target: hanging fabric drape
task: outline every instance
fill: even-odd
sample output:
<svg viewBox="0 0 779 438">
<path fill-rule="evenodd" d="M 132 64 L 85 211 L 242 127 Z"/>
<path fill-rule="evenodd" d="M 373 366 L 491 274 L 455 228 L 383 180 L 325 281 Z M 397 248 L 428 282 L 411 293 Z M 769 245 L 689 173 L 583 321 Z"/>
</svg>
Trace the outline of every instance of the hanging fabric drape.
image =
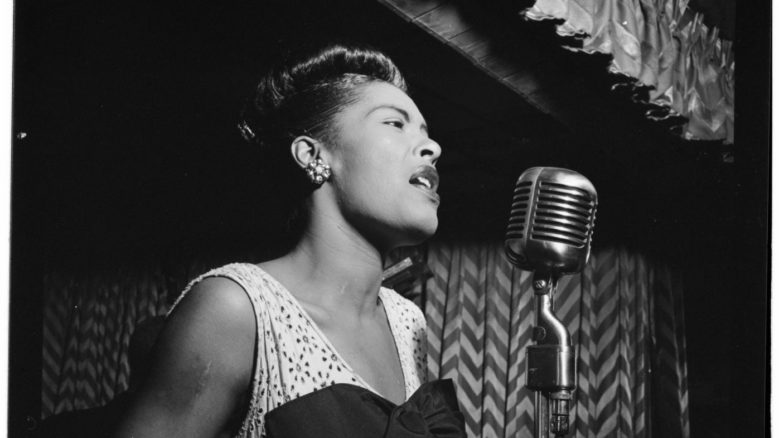
<svg viewBox="0 0 779 438">
<path fill-rule="evenodd" d="M 576 402 L 572 416 L 572 437 L 689 437 L 689 424 L 682 300 L 680 287 L 669 270 L 623 250 L 608 250 L 594 253 L 582 274 L 561 277 L 556 296 L 556 315 L 567 325 L 578 354 Z M 533 309 L 532 273 L 521 271 L 511 266 L 503 255 L 502 244 L 446 245 L 431 245 L 428 251 L 428 264 L 434 275 L 426 284 L 425 312 L 428 320 L 428 366 L 432 378 L 452 378 L 455 382 L 470 437 L 533 437 L 533 392 L 525 388 L 525 348 L 530 345 L 534 320 Z"/>
<path fill-rule="evenodd" d="M 128 357 L 130 339 L 138 323 L 152 317 L 166 314 L 169 306 L 191 278 L 222 263 L 217 261 L 196 260 L 169 265 L 161 264 L 130 268 L 75 269 L 71 270 L 53 269 L 44 277 L 42 365 L 42 419 L 60 413 L 103 406 L 128 387 L 130 372 Z"/>
<path fill-rule="evenodd" d="M 58 413 L 96 407 L 105 404 L 127 388 L 130 372 L 127 359 L 129 341 L 136 324 L 149 317 L 164 314 L 167 308 L 167 291 L 165 278 L 158 272 L 120 272 L 83 275 L 48 274 L 44 280 L 44 291 L 42 363 L 42 418 Z"/>
<path fill-rule="evenodd" d="M 720 39 L 718 28 L 708 28 L 703 22 L 703 16 L 690 10 L 686 0 L 536 0 L 534 5 L 524 12 L 524 16 L 532 20 L 555 19 L 565 20 L 557 29 L 557 34 L 564 36 L 582 36 L 582 48 L 567 48 L 588 53 L 603 53 L 612 55 L 610 71 L 634 78 L 637 86 L 650 87 L 648 102 L 669 109 L 665 115 L 650 110 L 647 115 L 653 118 L 660 118 L 670 115 L 681 115 L 688 119 L 683 129 L 683 136 L 688 139 L 719 140 L 732 144 L 734 137 L 734 116 L 735 56 L 732 42 Z"/>
<path fill-rule="evenodd" d="M 556 312 L 571 334 L 578 353 L 576 403 L 572 411 L 572 429 L 577 437 L 644 436 L 689 437 L 689 427 L 682 298 L 678 279 L 667 269 L 621 249 L 595 252 L 582 274 L 563 277 L 558 286 Z M 525 388 L 525 348 L 530 344 L 534 319 L 531 275 L 508 264 L 500 244 L 447 245 L 434 244 L 421 250 L 433 275 L 423 286 L 428 330 L 428 362 L 431 378 L 454 378 L 470 437 L 532 437 L 533 393 Z M 45 278 L 42 416 L 103 405 L 127 387 L 129 375 L 126 356 L 129 339 L 137 323 L 148 317 L 164 314 L 173 295 L 178 293 L 187 279 L 208 268 L 201 264 L 180 269 L 173 280 L 159 268 L 85 275 L 51 273 Z"/>
</svg>

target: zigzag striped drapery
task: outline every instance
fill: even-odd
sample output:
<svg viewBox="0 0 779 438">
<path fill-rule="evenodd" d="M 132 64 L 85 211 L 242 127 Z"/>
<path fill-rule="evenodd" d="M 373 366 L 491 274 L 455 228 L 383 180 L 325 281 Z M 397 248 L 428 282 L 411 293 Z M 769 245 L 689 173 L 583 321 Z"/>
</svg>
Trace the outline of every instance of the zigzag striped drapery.
<svg viewBox="0 0 779 438">
<path fill-rule="evenodd" d="M 577 387 L 572 416 L 572 437 L 689 437 L 689 427 L 684 334 L 680 287 L 669 270 L 624 250 L 607 250 L 595 253 L 582 273 L 561 278 L 557 290 L 556 315 L 567 326 L 577 349 Z M 499 244 L 448 245 L 442 244 L 428 248 L 428 265 L 434 276 L 426 284 L 425 312 L 428 320 L 428 365 L 431 378 L 454 378 L 469 437 L 533 437 L 533 392 L 524 387 L 526 370 L 525 348 L 530 345 L 534 318 L 531 273 L 517 270 L 507 261 Z"/>
<path fill-rule="evenodd" d="M 83 275 L 49 274 L 44 279 L 44 296 L 42 384 L 42 419 L 57 413 L 102 406 L 128 387 L 129 372 L 127 350 L 130 337 L 137 323 L 148 317 L 163 314 L 167 308 L 167 291 L 165 278 L 159 273 L 123 272 Z"/>
<path fill-rule="evenodd" d="M 684 334 L 680 288 L 671 271 L 621 249 L 596 252 L 581 275 L 563 277 L 559 283 L 556 314 L 567 325 L 578 350 L 578 383 L 572 428 L 576 437 L 636 436 L 688 437 L 689 429 Z M 525 347 L 530 344 L 534 316 L 530 273 L 515 269 L 505 259 L 501 245 L 432 245 L 427 249 L 427 263 L 433 275 L 425 285 L 425 311 L 428 322 L 428 363 L 431 377 L 454 378 L 470 437 L 532 437 L 533 393 L 525 388 Z M 45 277 L 42 418 L 61 412 L 101 406 L 127 387 L 129 372 L 126 359 L 129 338 L 136 324 L 147 317 L 166 313 L 169 291 L 180 291 L 186 279 L 207 268 L 197 264 L 175 274 L 175 280 L 162 275 L 162 269 L 94 274 L 87 276 L 52 274 Z"/>
<path fill-rule="evenodd" d="M 42 366 L 42 419 L 59 413 L 102 406 L 128 387 L 129 377 L 128 349 L 131 336 L 137 324 L 150 317 L 165 314 L 172 301 L 193 277 L 223 263 L 217 260 L 192 260 L 180 263 L 105 269 L 63 271 L 52 269 L 44 278 Z"/>
</svg>

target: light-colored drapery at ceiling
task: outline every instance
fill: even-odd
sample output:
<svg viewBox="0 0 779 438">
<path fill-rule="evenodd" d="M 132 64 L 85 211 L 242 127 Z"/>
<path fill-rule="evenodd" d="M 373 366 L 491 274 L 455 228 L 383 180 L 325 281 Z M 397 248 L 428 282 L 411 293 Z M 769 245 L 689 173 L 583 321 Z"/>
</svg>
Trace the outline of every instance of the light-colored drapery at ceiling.
<svg viewBox="0 0 779 438">
<path fill-rule="evenodd" d="M 721 140 L 732 144 L 734 137 L 734 113 L 735 55 L 732 42 L 720 38 L 718 28 L 708 28 L 703 21 L 703 16 L 690 10 L 686 0 L 537 0 L 533 6 L 524 12 L 524 16 L 532 20 L 555 19 L 565 20 L 557 28 L 557 33 L 563 36 L 581 36 L 582 48 L 567 48 L 590 53 L 605 53 L 613 57 L 609 71 L 634 78 L 636 86 L 651 87 L 648 102 L 666 108 L 668 112 L 648 112 L 649 117 L 664 117 L 668 115 L 681 115 L 688 119 L 682 134 L 686 139 Z"/>
</svg>

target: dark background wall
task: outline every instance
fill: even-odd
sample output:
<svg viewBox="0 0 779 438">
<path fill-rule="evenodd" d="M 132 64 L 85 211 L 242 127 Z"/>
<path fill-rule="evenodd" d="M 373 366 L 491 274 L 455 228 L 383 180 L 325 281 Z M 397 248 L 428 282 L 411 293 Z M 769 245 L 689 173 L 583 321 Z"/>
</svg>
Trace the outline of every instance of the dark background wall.
<svg viewBox="0 0 779 438">
<path fill-rule="evenodd" d="M 373 2 L 245 2 L 228 6 L 140 2 L 112 4 L 84 0 L 19 3 L 16 8 L 13 132 L 26 134 L 15 139 L 13 153 L 11 365 L 9 419 L 17 431 L 25 428 L 25 418 L 40 411 L 40 302 L 43 274 L 54 269 L 93 270 L 125 264 L 175 264 L 188 259 L 229 259 L 231 254 L 251 254 L 254 259 L 270 257 L 283 247 L 284 182 L 268 177 L 259 154 L 241 142 L 234 125 L 242 102 L 258 73 L 288 44 L 337 36 L 372 43 L 388 52 L 407 73 L 413 95 L 431 124 L 432 134 L 443 146 L 441 227 L 435 239 L 450 241 L 502 239 L 515 177 L 535 164 L 568 167 L 586 174 L 599 190 L 600 201 L 595 246 L 626 246 L 684 271 L 693 436 L 711 436 L 707 431 L 759 431 L 764 421 L 768 202 L 768 112 L 767 15 L 757 7 L 744 8 L 730 31 L 743 54 L 739 59 L 736 145 L 681 141 L 665 125 L 647 122 L 628 96 L 609 91 L 614 79 L 604 74 L 607 58 L 575 56 L 558 48 L 551 25 L 495 21 L 506 29 L 505 38 L 535 38 L 552 62 L 568 66 L 548 83 L 570 83 L 593 90 L 598 100 L 585 102 L 573 91 L 570 100 L 583 114 L 578 130 L 565 127 L 548 114 L 541 113 L 425 33 Z M 521 2 L 497 2 L 493 14 L 519 8 Z M 613 116 L 603 120 L 591 115 L 605 112 Z M 747 24 L 751 32 L 736 31 Z"/>
</svg>

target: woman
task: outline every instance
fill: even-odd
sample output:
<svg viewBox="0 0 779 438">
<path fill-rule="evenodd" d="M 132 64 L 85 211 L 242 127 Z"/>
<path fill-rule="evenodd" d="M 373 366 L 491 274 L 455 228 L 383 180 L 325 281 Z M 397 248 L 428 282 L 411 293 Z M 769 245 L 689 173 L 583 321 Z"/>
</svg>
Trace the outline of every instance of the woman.
<svg viewBox="0 0 779 438">
<path fill-rule="evenodd" d="M 243 134 L 279 160 L 274 165 L 288 168 L 291 189 L 305 187 L 299 217 L 303 225 L 297 245 L 285 256 L 256 265 L 234 264 L 219 268 L 191 282 L 171 312 L 156 348 L 155 366 L 118 430 L 117 437 L 326 436 L 462 436 L 462 421 L 450 382 L 422 385 L 425 378 L 425 321 L 420 309 L 380 284 L 384 257 L 393 248 L 421 243 L 436 231 L 438 206 L 436 162 L 442 150 L 429 136 L 422 114 L 406 93 L 405 82 L 396 66 L 383 53 L 364 48 L 336 45 L 291 60 L 263 77 L 241 124 Z"/>
</svg>

